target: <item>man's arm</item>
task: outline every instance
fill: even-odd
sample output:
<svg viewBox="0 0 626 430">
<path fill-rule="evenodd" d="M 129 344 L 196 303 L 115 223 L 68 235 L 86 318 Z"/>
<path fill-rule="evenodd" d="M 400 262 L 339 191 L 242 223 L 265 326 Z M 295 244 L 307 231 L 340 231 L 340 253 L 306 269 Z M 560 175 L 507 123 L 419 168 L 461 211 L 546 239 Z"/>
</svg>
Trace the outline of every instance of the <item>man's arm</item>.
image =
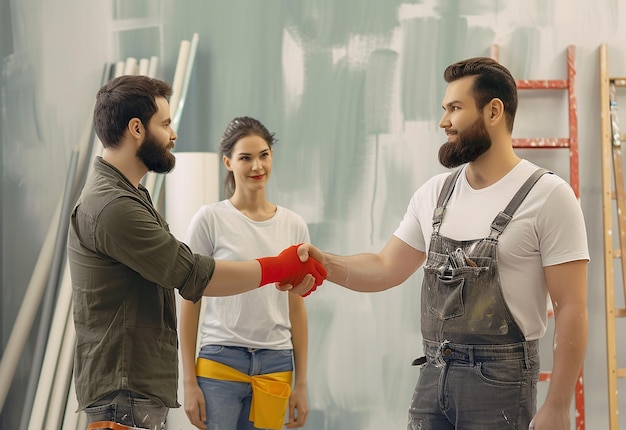
<svg viewBox="0 0 626 430">
<path fill-rule="evenodd" d="M 425 259 L 425 253 L 410 246 L 393 235 L 387 243 L 379 253 L 367 253 L 345 256 L 323 253 L 313 246 L 308 244 L 302 245 L 305 250 L 310 252 L 311 256 L 322 263 L 327 270 L 329 281 L 355 291 L 364 292 L 376 292 L 385 290 L 401 284 L 421 266 Z"/>
<path fill-rule="evenodd" d="M 314 286 L 320 285 L 326 278 L 326 271 L 320 262 L 305 255 L 306 251 L 295 245 L 284 249 L 278 256 L 260 258 L 256 260 L 244 261 L 215 260 L 215 266 L 210 280 L 204 291 L 203 295 L 210 296 L 225 296 L 239 294 L 270 283 L 281 283 L 281 290 L 289 290 L 294 293 L 301 295 L 306 293 Z"/>
<path fill-rule="evenodd" d="M 550 384 L 545 402 L 533 420 L 535 430 L 570 430 L 570 407 L 579 373 L 582 368 L 587 345 L 588 323 L 587 294 L 587 260 L 579 260 L 544 268 L 547 285 L 553 304 L 555 320 L 555 327 L 553 343 L 553 365 Z"/>
</svg>

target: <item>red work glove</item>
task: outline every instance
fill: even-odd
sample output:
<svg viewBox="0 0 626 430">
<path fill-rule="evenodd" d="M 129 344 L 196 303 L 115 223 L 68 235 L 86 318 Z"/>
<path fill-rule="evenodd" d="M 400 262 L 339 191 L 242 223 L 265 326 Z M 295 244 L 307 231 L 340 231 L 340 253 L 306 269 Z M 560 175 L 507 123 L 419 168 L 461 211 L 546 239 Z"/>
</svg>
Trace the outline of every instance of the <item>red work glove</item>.
<svg viewBox="0 0 626 430">
<path fill-rule="evenodd" d="M 295 286 L 301 283 L 304 278 L 307 274 L 311 274 L 315 279 L 314 286 L 306 295 L 315 290 L 327 277 L 327 273 L 323 265 L 310 256 L 305 262 L 301 262 L 297 252 L 299 245 L 293 245 L 283 250 L 278 256 L 258 258 L 262 272 L 262 278 L 259 286 L 277 282 L 283 285 L 288 284 Z"/>
</svg>

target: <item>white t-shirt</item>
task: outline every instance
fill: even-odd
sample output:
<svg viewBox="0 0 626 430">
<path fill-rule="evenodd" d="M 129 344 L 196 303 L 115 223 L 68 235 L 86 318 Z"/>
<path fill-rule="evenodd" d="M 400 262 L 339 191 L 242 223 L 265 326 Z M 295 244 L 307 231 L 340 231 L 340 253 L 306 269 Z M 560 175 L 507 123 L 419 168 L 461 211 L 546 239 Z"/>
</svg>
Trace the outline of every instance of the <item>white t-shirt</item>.
<svg viewBox="0 0 626 430">
<path fill-rule="evenodd" d="M 192 219 L 187 232 L 186 242 L 194 252 L 226 260 L 250 260 L 261 257 L 278 255 L 285 247 L 304 242 L 310 242 L 308 228 L 303 218 L 288 209 L 278 206 L 275 215 L 270 219 L 263 221 L 253 221 L 235 208 L 228 199 L 201 207 Z M 288 293 L 279 291 L 271 284 L 242 294 L 224 297 L 204 297 L 206 309 L 201 329 L 201 345 L 213 344 L 278 350 L 292 348 L 289 316 Z"/>
<path fill-rule="evenodd" d="M 537 339 L 545 335 L 549 298 L 544 276 L 543 267 L 579 260 L 588 260 L 589 256 L 585 226 L 581 208 L 569 184 L 555 174 L 545 174 L 537 182 L 515 213 L 511 221 L 499 238 L 498 251 L 498 266 L 504 298 L 527 341 Z M 464 170 L 460 175 L 446 209 L 439 234 L 459 241 L 483 238 L 489 236 L 491 223 L 497 214 L 504 209 L 521 186 L 538 167 L 526 160 L 522 160 L 507 175 L 491 186 L 477 190 L 472 188 L 467 181 Z M 394 235 L 415 249 L 428 253 L 432 231 L 432 218 L 438 197 L 448 173 L 433 177 L 416 191 L 411 199 L 406 213 Z"/>
</svg>

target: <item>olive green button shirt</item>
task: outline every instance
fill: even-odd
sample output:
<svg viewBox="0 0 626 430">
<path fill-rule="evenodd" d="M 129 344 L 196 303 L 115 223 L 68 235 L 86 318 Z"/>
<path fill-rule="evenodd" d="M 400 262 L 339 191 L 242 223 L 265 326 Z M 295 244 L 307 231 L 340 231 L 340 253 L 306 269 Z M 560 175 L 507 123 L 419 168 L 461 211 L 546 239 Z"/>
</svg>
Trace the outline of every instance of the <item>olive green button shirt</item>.
<svg viewBox="0 0 626 430">
<path fill-rule="evenodd" d="M 215 263 L 212 258 L 192 253 L 188 247 L 169 233 L 168 225 L 153 206 L 148 191 L 142 186 L 135 188 L 121 172 L 98 156 L 92 172 L 72 213 L 67 247 L 73 291 L 73 312 L 77 338 L 74 368 L 76 391 L 80 410 L 113 391 L 124 389 L 134 391 L 161 402 L 168 407 L 178 407 L 177 396 L 178 369 L 175 289 L 186 299 L 196 302 L 200 299 L 213 273 Z"/>
</svg>

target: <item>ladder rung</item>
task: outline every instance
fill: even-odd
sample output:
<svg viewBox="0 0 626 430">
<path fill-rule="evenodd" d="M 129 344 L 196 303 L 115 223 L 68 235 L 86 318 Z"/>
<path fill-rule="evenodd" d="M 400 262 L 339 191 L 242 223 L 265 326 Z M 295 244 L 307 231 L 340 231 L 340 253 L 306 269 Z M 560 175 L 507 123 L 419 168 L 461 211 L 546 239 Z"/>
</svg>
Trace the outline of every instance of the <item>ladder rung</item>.
<svg viewBox="0 0 626 430">
<path fill-rule="evenodd" d="M 615 308 L 614 311 L 614 315 L 616 318 L 621 317 L 621 318 L 626 317 L 626 309 L 624 308 Z"/>
<path fill-rule="evenodd" d="M 621 250 L 620 248 L 617 248 L 613 249 L 613 257 L 614 259 L 618 259 L 621 258 Z M 615 196 L 612 198 L 615 199 Z"/>
<path fill-rule="evenodd" d="M 626 377 L 626 369 L 622 368 L 618 368 L 617 370 L 616 368 L 616 375 L 618 378 L 622 378 Z"/>
<path fill-rule="evenodd" d="M 568 138 L 512 138 L 513 147 L 522 148 L 570 148 L 570 139 Z"/>
<path fill-rule="evenodd" d="M 516 82 L 518 89 L 568 89 L 568 80 L 517 80 Z"/>
<path fill-rule="evenodd" d="M 609 78 L 610 83 L 611 83 L 618 87 L 626 87 L 626 78 L 616 77 L 612 78 Z"/>
</svg>

